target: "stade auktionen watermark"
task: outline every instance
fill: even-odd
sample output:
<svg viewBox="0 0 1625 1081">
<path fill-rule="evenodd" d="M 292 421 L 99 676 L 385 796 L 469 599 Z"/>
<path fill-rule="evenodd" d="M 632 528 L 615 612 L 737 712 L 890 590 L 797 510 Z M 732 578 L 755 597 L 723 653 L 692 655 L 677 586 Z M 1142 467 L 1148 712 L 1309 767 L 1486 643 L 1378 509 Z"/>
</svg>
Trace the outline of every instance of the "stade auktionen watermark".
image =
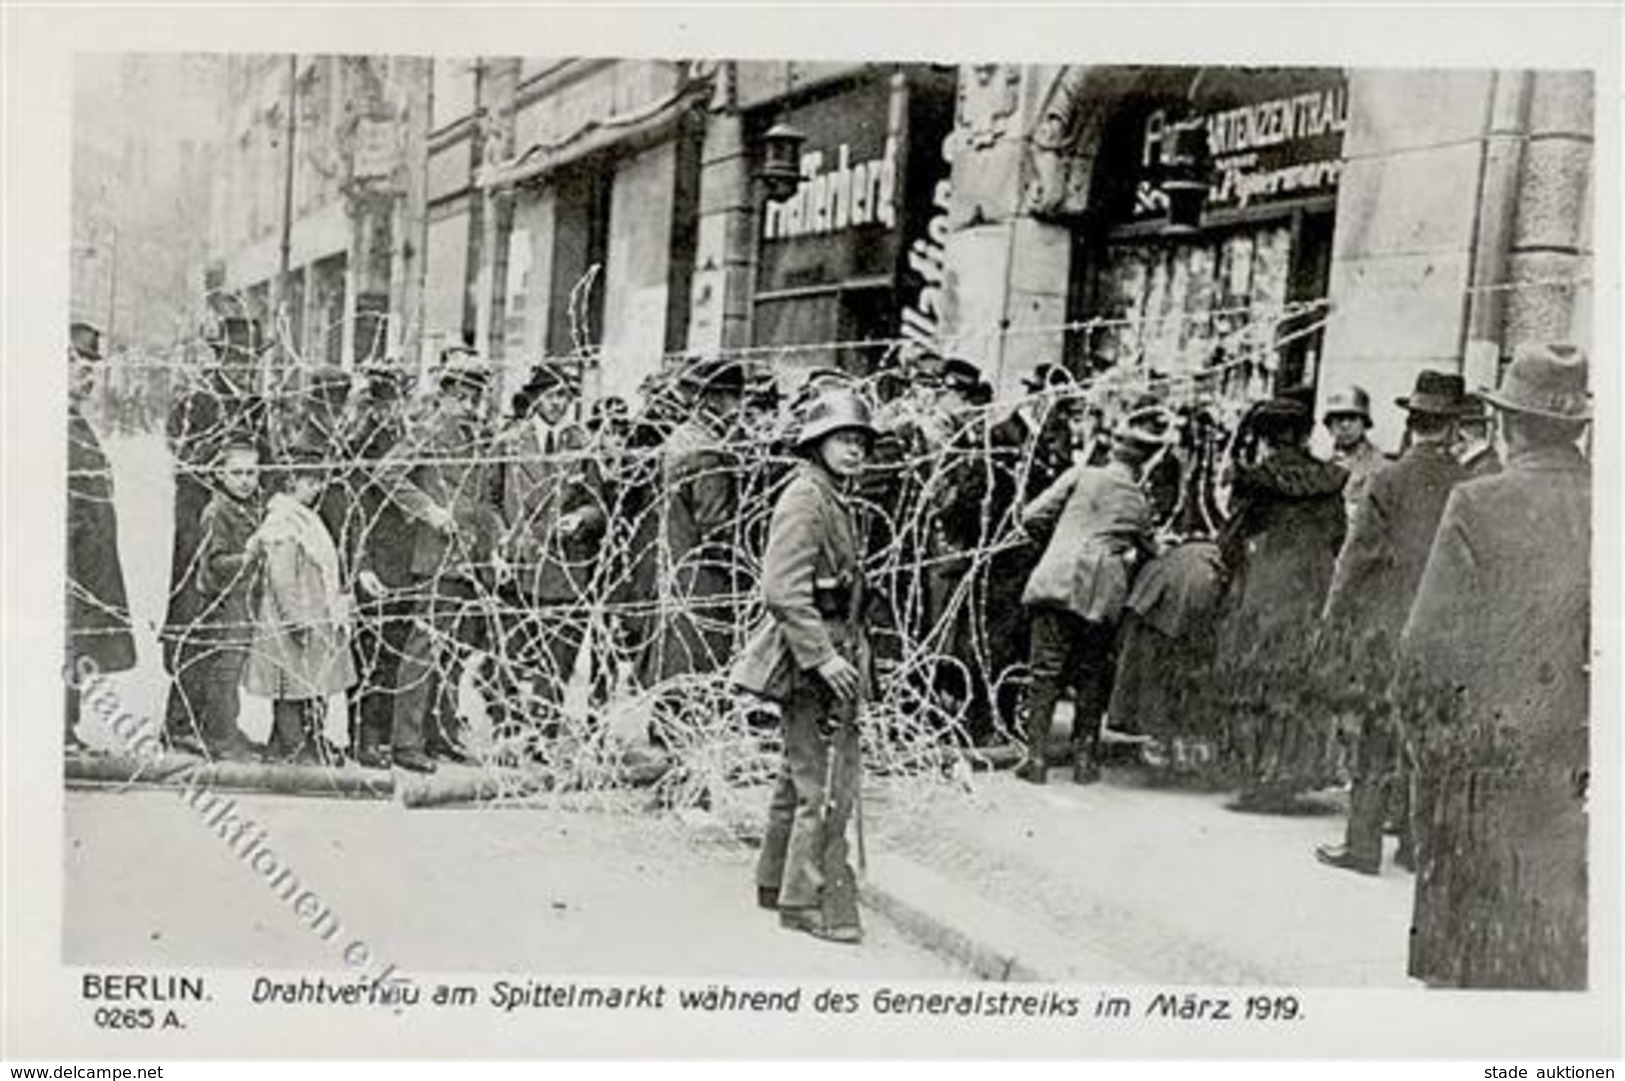
<svg viewBox="0 0 1625 1081">
<path fill-rule="evenodd" d="M 173 778 L 179 798 L 197 813 L 204 825 L 215 831 L 230 852 L 253 871 L 311 932 L 328 943 L 341 944 L 340 955 L 346 966 L 357 971 L 374 991 L 410 982 L 391 964 L 378 957 L 364 939 L 345 935 L 343 923 L 315 890 L 304 885 L 291 867 L 269 845 L 269 830 L 243 814 L 236 801 L 212 788 L 203 772 L 206 763 L 199 759 Z M 163 756 L 162 726 L 151 717 L 138 717 L 125 707 L 94 659 L 82 655 L 64 669 L 63 678 L 80 692 L 82 708 L 105 723 L 123 747 L 139 761 L 156 762 Z M 367 974 L 376 965 L 376 976 Z"/>
</svg>

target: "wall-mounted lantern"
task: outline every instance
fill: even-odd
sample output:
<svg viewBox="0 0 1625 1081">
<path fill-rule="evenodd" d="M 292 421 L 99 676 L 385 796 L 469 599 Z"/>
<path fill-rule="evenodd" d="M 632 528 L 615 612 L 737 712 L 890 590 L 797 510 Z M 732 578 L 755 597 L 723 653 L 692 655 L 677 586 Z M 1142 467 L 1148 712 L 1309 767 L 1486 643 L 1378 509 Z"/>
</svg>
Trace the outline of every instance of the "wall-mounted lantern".
<svg viewBox="0 0 1625 1081">
<path fill-rule="evenodd" d="M 775 201 L 782 200 L 794 193 L 800 183 L 800 151 L 806 140 L 805 133 L 787 124 L 778 123 L 761 136 L 762 158 L 755 177 L 762 183 L 767 199 Z"/>
<path fill-rule="evenodd" d="M 1161 158 L 1162 174 L 1160 187 L 1167 201 L 1167 216 L 1164 232 L 1170 235 L 1188 235 L 1199 231 L 1204 206 L 1209 192 L 1211 172 L 1211 161 L 1205 124 L 1198 119 L 1168 125 L 1162 135 Z"/>
</svg>

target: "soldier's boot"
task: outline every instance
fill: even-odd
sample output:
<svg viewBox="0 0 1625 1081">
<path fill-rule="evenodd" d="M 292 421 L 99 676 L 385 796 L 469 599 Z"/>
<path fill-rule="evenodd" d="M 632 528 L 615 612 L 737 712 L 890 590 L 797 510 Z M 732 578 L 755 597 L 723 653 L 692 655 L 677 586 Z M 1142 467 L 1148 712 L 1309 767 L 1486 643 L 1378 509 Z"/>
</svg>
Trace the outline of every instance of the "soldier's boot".
<svg viewBox="0 0 1625 1081">
<path fill-rule="evenodd" d="M 1046 710 L 1032 708 L 1033 702 L 1024 703 L 1021 718 L 1025 732 L 1025 755 L 1014 771 L 1017 777 L 1030 783 L 1042 785 L 1047 782 L 1048 761 L 1047 748 L 1051 714 Z"/>
<path fill-rule="evenodd" d="M 1026 750 L 1023 758 L 1014 771 L 1017 777 L 1030 783 L 1042 785 L 1047 782 L 1048 763 L 1046 749 L 1047 733 L 1038 733 L 1029 721 L 1026 736 Z"/>
<path fill-rule="evenodd" d="M 1099 764 L 1098 742 L 1093 739 L 1076 742 L 1074 746 L 1073 781 L 1077 784 L 1092 784 L 1101 780 L 1101 770 Z"/>
</svg>

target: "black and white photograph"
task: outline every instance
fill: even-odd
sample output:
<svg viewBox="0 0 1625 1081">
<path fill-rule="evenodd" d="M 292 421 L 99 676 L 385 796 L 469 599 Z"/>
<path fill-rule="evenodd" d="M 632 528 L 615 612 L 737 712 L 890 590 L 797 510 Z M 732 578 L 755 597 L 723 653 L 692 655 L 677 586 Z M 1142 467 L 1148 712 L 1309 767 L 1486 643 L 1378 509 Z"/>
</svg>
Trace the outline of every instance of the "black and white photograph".
<svg viewBox="0 0 1625 1081">
<path fill-rule="evenodd" d="M 865 1055 L 955 1054 L 932 1030 L 977 1028 L 996 1057 L 1237 1057 L 1218 1034 L 1246 1030 L 1254 1058 L 1321 1057 L 1298 1031 L 1332 1032 L 1349 1057 L 1466 1057 L 1521 1046 L 1581 1063 L 1620 1055 L 1619 532 L 1593 524 L 1618 500 L 1618 139 L 1618 71 L 1591 60 L 1420 64 L 1287 48 L 1219 61 L 1193 49 L 987 54 L 972 38 L 939 53 L 878 30 L 846 59 L 778 36 L 734 54 L 680 33 L 663 51 L 537 31 L 535 18 L 477 41 L 239 38 L 226 48 L 103 43 L 63 57 L 59 192 L 67 216 L 40 271 L 12 259 L 6 306 L 61 344 L 6 364 L 45 382 L 25 408 L 52 460 L 7 432 L 8 475 L 46 494 L 21 576 L 57 583 L 6 667 L 61 672 L 55 696 L 5 723 L 30 732 L 31 795 L 7 816 L 60 856 L 7 868 L 7 899 L 31 876 L 53 921 L 35 926 L 65 1035 L 10 1033 L 53 1054 L 182 1057 L 229 1006 L 247 1057 L 478 1058 L 487 1027 L 518 1055 L 557 1054 L 522 1026 L 661 1022 L 714 1028 L 683 1053 L 727 1055 L 730 1024 L 849 1025 Z M 1469 1032 L 1370 1042 L 1357 1010 L 1402 1029 L 1439 1010 Z M 782 1047 L 752 1036 L 755 1056 L 829 1057 L 804 1031 Z M 30 275 L 56 275 L 63 308 L 29 301 Z M 1507 1022 L 1553 1012 L 1567 1046 Z"/>
</svg>

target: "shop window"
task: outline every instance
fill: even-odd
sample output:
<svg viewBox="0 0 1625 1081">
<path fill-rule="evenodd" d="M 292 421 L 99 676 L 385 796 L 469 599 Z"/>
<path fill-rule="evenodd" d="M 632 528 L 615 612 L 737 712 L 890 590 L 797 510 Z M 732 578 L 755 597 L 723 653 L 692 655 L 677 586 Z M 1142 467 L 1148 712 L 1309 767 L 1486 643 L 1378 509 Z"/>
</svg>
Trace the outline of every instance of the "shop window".
<svg viewBox="0 0 1625 1081">
<path fill-rule="evenodd" d="M 839 290 L 761 300 L 756 304 L 754 338 L 758 345 L 780 348 L 772 358 L 777 367 L 800 368 L 835 366 L 862 376 L 878 369 L 896 329 L 895 292 L 887 286 Z"/>
<path fill-rule="evenodd" d="M 1175 375 L 1227 364 L 1246 355 L 1258 356 L 1259 365 L 1240 365 L 1224 384 L 1268 378 L 1269 358 L 1280 317 L 1288 298 L 1292 228 L 1283 224 L 1178 242 L 1155 241 L 1109 244 L 1099 259 L 1093 290 L 1092 316 L 1100 322 L 1083 328 L 1074 346 L 1095 370 L 1125 366 L 1142 367 L 1159 374 Z"/>
<path fill-rule="evenodd" d="M 758 346 L 782 347 L 783 351 L 774 355 L 774 362 L 788 367 L 827 366 L 831 360 L 827 343 L 835 341 L 839 322 L 839 296 L 835 291 L 811 295 L 758 301 L 755 307 L 754 340 Z"/>
</svg>

